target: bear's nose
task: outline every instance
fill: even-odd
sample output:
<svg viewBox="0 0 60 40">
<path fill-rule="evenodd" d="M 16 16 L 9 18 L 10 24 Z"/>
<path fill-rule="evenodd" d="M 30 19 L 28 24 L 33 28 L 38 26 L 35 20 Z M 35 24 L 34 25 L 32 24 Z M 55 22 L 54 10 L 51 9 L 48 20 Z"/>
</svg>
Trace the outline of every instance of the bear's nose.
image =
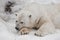
<svg viewBox="0 0 60 40">
<path fill-rule="evenodd" d="M 17 27 L 14 28 L 17 30 L 19 30 L 19 28 Z"/>
</svg>

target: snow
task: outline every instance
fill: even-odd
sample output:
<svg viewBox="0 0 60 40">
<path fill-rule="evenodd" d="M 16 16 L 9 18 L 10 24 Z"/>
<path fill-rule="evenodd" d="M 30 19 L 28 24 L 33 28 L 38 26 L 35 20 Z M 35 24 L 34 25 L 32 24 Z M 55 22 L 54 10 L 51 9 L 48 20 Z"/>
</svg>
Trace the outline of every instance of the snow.
<svg viewBox="0 0 60 40">
<path fill-rule="evenodd" d="M 35 31 L 30 32 L 28 35 L 19 35 L 15 29 L 15 22 L 16 18 L 14 14 L 9 15 L 11 14 L 6 15 L 4 12 L 4 8 L 5 4 L 8 0 L 4 0 L 0 0 L 0 18 L 1 16 L 0 21 L 0 40 L 60 40 L 60 29 L 57 29 L 55 34 L 50 34 L 43 37 L 39 37 L 34 35 Z M 59 3 L 60 1 L 60 0 L 9 0 L 10 1 L 15 1 L 17 4 L 16 3 L 14 7 L 12 7 L 13 13 L 18 11 L 22 8 L 23 8 L 25 4 L 33 2 L 36 2 L 42 4 L 46 4 L 55 3 Z M 10 21 L 7 20 L 8 18 L 9 20 Z M 8 21 L 5 21 L 6 20 Z"/>
</svg>

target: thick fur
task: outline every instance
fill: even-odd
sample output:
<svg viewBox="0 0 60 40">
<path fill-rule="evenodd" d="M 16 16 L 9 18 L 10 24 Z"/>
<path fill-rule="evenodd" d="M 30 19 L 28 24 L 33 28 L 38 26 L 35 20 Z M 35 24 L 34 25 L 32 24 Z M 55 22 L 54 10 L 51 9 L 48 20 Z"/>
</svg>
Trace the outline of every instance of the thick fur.
<svg viewBox="0 0 60 40">
<path fill-rule="evenodd" d="M 60 12 L 60 5 L 58 4 L 48 4 L 50 5 L 46 4 L 48 5 L 34 3 L 33 3 L 26 5 L 25 8 L 23 8 L 19 13 L 18 11 L 17 19 L 16 26 L 19 30 L 19 33 L 24 34 L 25 34 L 29 33 L 31 29 L 35 28 L 33 27 L 38 28 L 37 33 L 36 31 L 35 35 L 40 36 L 44 36 L 48 34 L 56 32 L 55 31 L 55 27 L 57 27 L 57 28 L 60 27 L 60 23 L 58 23 L 58 19 L 60 18 L 60 16 L 59 17 L 56 15 L 60 15 L 59 13 L 60 13 L 59 10 Z M 29 29 L 29 32 L 26 32 L 28 31 Z M 22 31 L 25 30 L 26 30 L 26 31 Z M 57 26 L 57 25 L 58 25 L 59 26 Z M 60 21 L 60 20 L 59 20 L 59 21 Z"/>
</svg>

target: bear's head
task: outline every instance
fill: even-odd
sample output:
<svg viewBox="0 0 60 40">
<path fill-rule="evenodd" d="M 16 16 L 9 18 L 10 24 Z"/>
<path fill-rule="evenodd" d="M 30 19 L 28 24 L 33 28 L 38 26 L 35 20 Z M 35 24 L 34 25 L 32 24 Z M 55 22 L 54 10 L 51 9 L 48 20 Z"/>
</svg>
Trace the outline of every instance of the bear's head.
<svg viewBox="0 0 60 40">
<path fill-rule="evenodd" d="M 16 26 L 16 29 L 19 30 L 22 28 L 26 27 L 27 28 L 33 28 L 36 23 L 37 18 L 38 19 L 36 15 L 36 14 L 33 13 L 33 12 L 26 10 L 28 11 L 24 10 L 22 11 L 20 11 L 18 16 L 17 14 Z"/>
</svg>

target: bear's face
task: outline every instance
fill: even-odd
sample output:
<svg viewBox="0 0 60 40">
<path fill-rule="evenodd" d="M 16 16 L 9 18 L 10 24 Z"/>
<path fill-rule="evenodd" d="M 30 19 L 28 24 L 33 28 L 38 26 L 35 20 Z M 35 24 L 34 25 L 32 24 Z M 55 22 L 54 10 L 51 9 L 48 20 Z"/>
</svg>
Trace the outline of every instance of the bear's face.
<svg viewBox="0 0 60 40">
<path fill-rule="evenodd" d="M 21 14 L 17 16 L 16 27 L 20 29 L 19 30 L 22 28 L 26 27 L 27 28 L 33 28 L 36 20 L 36 18 L 33 14 L 32 12 L 27 11 L 23 11 L 19 13 Z"/>
</svg>

